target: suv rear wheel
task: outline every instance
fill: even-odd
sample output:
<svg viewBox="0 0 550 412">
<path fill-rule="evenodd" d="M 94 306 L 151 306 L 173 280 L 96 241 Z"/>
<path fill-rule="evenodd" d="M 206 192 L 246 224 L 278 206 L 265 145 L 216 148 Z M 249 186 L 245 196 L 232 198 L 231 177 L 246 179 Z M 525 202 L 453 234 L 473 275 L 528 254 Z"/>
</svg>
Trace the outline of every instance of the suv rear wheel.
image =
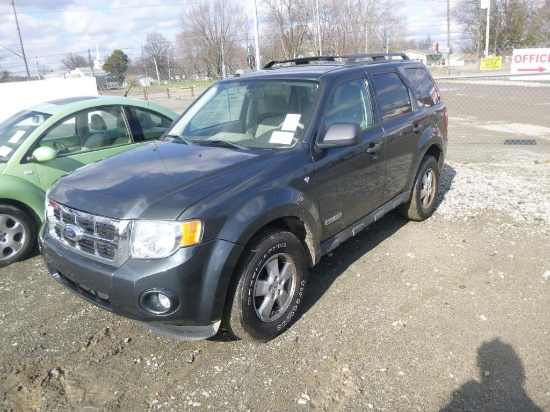
<svg viewBox="0 0 550 412">
<path fill-rule="evenodd" d="M 11 205 L 0 204 L 0 267 L 5 267 L 12 263 L 23 259 L 29 254 L 33 247 L 36 235 L 34 227 L 30 218 L 21 210 Z"/>
<path fill-rule="evenodd" d="M 430 217 L 435 210 L 437 195 L 439 188 L 439 167 L 436 159 L 432 156 L 426 156 L 423 160 L 416 175 L 411 198 L 408 202 L 401 205 L 399 209 L 402 215 L 407 218 L 414 221 L 422 221 Z"/>
<path fill-rule="evenodd" d="M 272 230 L 259 235 L 247 246 L 234 278 L 230 287 L 223 325 L 228 330 L 237 337 L 245 340 L 268 341 L 283 332 L 290 324 L 294 317 L 303 298 L 306 283 L 307 271 L 305 254 L 301 243 L 291 232 Z"/>
</svg>

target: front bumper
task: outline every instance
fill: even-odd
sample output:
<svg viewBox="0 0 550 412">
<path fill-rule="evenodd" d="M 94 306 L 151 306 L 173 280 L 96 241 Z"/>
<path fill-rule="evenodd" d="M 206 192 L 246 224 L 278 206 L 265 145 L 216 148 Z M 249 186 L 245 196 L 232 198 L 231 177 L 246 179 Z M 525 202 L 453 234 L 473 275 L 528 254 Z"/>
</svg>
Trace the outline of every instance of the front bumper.
<svg viewBox="0 0 550 412">
<path fill-rule="evenodd" d="M 183 340 L 203 339 L 212 336 L 217 332 L 222 314 L 229 282 L 243 247 L 224 240 L 215 240 L 191 247 L 183 248 L 168 258 L 143 260 L 130 259 L 117 268 L 90 260 L 72 252 L 61 245 L 45 230 L 47 222 L 40 232 L 39 240 L 42 256 L 51 275 L 60 284 L 86 300 L 104 309 L 133 320 L 145 327 L 167 336 Z M 156 314 L 146 310 L 139 304 L 142 293 L 152 290 L 164 289 L 174 293 L 178 303 L 165 314 Z"/>
</svg>

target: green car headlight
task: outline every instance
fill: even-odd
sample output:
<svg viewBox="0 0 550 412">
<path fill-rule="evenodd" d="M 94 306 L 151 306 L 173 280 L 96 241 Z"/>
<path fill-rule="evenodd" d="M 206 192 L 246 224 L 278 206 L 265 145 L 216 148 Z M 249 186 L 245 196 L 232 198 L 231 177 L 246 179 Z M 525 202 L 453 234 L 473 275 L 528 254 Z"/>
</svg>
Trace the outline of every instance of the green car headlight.
<svg viewBox="0 0 550 412">
<path fill-rule="evenodd" d="M 154 259 L 163 258 L 171 255 L 181 247 L 191 246 L 201 242 L 203 229 L 201 220 L 193 220 L 181 222 L 152 221 L 142 220 L 138 220 L 134 222 L 131 236 L 130 251 L 132 258 L 141 259 Z"/>
</svg>

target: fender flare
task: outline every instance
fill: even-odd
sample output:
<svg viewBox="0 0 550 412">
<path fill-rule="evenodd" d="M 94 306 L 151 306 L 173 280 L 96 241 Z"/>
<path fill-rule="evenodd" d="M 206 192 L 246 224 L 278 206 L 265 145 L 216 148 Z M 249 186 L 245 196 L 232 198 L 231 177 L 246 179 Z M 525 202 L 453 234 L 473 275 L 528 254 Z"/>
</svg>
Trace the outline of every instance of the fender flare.
<svg viewBox="0 0 550 412">
<path fill-rule="evenodd" d="M 219 234 L 220 238 L 245 246 L 249 243 L 251 239 L 265 227 L 270 225 L 277 221 L 285 221 L 288 228 L 291 232 L 293 228 L 297 229 L 293 222 L 303 227 L 303 233 L 294 233 L 302 243 L 308 260 L 308 265 L 312 266 L 317 263 L 320 257 L 320 238 L 321 232 L 319 212 L 313 199 L 308 198 L 301 192 L 291 187 L 272 187 L 264 190 L 249 199 L 233 211 L 221 229 Z"/>
<path fill-rule="evenodd" d="M 444 145 L 441 137 L 435 132 L 433 127 L 429 127 L 423 134 L 418 144 L 416 152 L 418 155 L 411 164 L 411 169 L 409 172 L 409 177 L 404 187 L 411 191 L 419 167 L 423 159 L 428 152 L 438 151 L 439 157 L 444 153 Z M 442 158 L 436 159 L 441 168 L 442 163 Z"/>
</svg>

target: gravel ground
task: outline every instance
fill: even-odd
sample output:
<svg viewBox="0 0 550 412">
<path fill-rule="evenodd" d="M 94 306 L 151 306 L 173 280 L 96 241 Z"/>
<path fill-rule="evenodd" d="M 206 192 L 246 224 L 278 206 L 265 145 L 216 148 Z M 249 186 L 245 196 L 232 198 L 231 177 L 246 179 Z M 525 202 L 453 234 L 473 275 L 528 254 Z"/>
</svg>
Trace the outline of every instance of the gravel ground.
<svg viewBox="0 0 550 412">
<path fill-rule="evenodd" d="M 309 290 L 300 318 L 285 334 L 267 344 L 251 344 L 235 341 L 223 333 L 211 340 L 187 343 L 163 338 L 130 322 L 89 305 L 56 284 L 46 272 L 39 255 L 0 270 L 0 389 L 3 410 L 85 410 L 180 411 L 184 410 L 263 411 L 331 410 L 335 411 L 550 411 L 550 357 L 548 353 L 550 322 L 550 129 L 542 129 L 535 146 L 504 146 L 501 141 L 514 133 L 490 130 L 482 122 L 472 123 L 468 116 L 451 116 L 450 141 L 446 165 L 441 177 L 440 203 L 434 217 L 422 223 L 411 223 L 392 213 L 337 249 L 309 272 Z M 471 143 L 471 135 L 487 133 L 486 140 Z"/>
</svg>

